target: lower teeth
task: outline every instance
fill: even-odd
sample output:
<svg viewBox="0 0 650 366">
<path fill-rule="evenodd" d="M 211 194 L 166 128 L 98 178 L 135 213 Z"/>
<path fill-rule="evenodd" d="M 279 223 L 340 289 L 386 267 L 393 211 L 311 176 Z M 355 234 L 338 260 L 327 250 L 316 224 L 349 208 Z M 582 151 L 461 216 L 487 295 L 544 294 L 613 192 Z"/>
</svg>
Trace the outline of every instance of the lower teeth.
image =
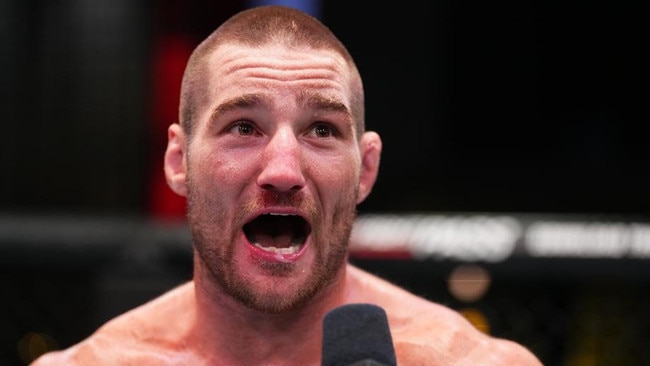
<svg viewBox="0 0 650 366">
<path fill-rule="evenodd" d="M 299 245 L 293 245 L 289 247 L 285 248 L 267 247 L 263 246 L 258 243 L 253 244 L 257 247 L 262 249 L 266 251 L 278 254 L 293 254 L 297 252 L 300 247 Z"/>
</svg>

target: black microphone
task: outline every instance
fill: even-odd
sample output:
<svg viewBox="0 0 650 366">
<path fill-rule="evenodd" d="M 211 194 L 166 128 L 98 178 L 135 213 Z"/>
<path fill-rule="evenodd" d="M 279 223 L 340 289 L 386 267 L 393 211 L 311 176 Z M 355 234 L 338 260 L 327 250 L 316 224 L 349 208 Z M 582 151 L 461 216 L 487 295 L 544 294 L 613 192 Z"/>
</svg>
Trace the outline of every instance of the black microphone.
<svg viewBox="0 0 650 366">
<path fill-rule="evenodd" d="M 370 304 L 348 304 L 333 309 L 326 314 L 323 321 L 322 366 L 396 366 L 396 357 L 386 314 L 381 307 Z"/>
</svg>

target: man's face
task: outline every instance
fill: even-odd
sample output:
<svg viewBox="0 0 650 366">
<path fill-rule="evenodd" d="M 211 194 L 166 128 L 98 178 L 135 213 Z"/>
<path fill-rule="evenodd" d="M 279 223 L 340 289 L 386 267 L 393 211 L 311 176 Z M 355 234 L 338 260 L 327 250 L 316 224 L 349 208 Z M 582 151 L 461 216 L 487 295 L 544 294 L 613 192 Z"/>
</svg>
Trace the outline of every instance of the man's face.
<svg viewBox="0 0 650 366">
<path fill-rule="evenodd" d="M 188 200 L 188 220 L 192 233 L 199 266 L 228 294 L 250 307 L 267 312 L 280 312 L 290 310 L 307 301 L 336 278 L 345 262 L 349 235 L 355 215 L 355 205 L 367 195 L 376 175 L 376 170 L 368 174 L 363 153 L 351 113 L 350 70 L 341 57 L 332 52 L 274 47 L 257 49 L 226 44 L 217 49 L 208 60 L 206 105 L 198 106 L 196 125 L 191 141 L 184 141 L 184 163 L 186 167 L 186 192 Z M 360 179 L 373 181 L 360 184 Z"/>
</svg>

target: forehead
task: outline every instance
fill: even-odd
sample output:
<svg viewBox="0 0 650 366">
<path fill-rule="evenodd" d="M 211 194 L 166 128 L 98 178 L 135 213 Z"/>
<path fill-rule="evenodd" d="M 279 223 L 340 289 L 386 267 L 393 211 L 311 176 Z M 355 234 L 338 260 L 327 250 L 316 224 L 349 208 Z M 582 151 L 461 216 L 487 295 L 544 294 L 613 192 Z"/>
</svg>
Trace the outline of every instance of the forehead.
<svg viewBox="0 0 650 366">
<path fill-rule="evenodd" d="M 286 47 L 277 45 L 270 45 L 259 47 L 231 44 L 225 44 L 220 46 L 207 57 L 205 65 L 204 80 L 207 86 L 206 95 L 209 108 L 224 101 L 246 94 L 263 94 L 279 102 L 295 101 L 306 94 L 318 94 L 329 100 L 335 100 L 351 109 L 353 71 L 342 56 L 331 50 Z"/>
</svg>

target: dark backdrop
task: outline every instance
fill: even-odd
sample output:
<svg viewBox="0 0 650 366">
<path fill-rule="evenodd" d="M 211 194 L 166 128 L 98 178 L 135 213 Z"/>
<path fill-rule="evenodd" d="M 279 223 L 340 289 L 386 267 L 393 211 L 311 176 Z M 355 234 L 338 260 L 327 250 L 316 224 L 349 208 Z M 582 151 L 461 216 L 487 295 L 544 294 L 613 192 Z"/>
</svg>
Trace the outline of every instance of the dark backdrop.
<svg viewBox="0 0 650 366">
<path fill-rule="evenodd" d="M 643 39 L 636 10 L 625 2 L 585 1 L 454 1 L 354 4 L 340 0 L 323 0 L 321 16 L 350 49 L 366 82 L 367 126 L 381 133 L 385 145 L 379 180 L 371 197 L 359 207 L 361 212 L 481 212 L 576 213 L 647 221 L 650 208 L 646 111 L 641 107 Z M 189 246 L 184 229 L 158 219 L 171 211 L 179 219 L 178 205 L 161 209 L 158 203 L 173 200 L 160 188 L 165 125 L 174 121 L 177 69 L 187 51 L 223 20 L 244 6 L 243 1 L 170 0 L 162 1 L 103 0 L 68 2 L 60 0 L 2 1 L 0 5 L 0 136 L 0 283 L 6 294 L 1 313 L 0 364 L 24 364 L 30 339 L 48 349 L 67 346 L 83 338 L 104 321 L 191 277 Z M 515 339 L 530 347 L 548 365 L 571 364 L 588 358 L 598 365 L 650 364 L 646 345 L 648 277 L 645 260 L 544 260 L 524 258 L 496 264 L 485 264 L 494 278 L 490 292 L 477 303 L 461 303 L 446 290 L 445 281 L 456 262 L 430 259 L 423 261 L 357 259 L 358 264 L 436 301 L 458 308 L 473 307 L 488 317 L 495 335 Z M 160 60 L 162 48 L 177 58 L 176 69 Z M 173 73 L 157 74 L 161 67 Z"/>
<path fill-rule="evenodd" d="M 650 156 L 646 139 L 647 112 L 641 108 L 639 76 L 642 70 L 640 25 L 629 5 L 602 1 L 535 1 L 386 3 L 352 7 L 343 1 L 331 0 L 322 3 L 321 17 L 338 34 L 356 58 L 367 88 L 367 126 L 380 132 L 385 143 L 380 179 L 372 196 L 362 208 L 369 211 L 465 211 L 586 212 L 646 214 L 650 211 L 649 178 L 646 167 Z M 170 35 L 186 37 L 189 47 L 207 35 L 215 25 L 243 6 L 242 2 L 174 1 L 88 1 L 72 5 L 64 1 L 3 1 L 0 38 L 4 51 L 0 62 L 2 125 L 0 208 L 11 209 L 147 213 L 147 193 L 154 170 L 160 170 L 160 151 L 155 149 L 161 137 L 152 131 L 151 122 L 160 106 L 152 101 L 157 44 Z"/>
</svg>

